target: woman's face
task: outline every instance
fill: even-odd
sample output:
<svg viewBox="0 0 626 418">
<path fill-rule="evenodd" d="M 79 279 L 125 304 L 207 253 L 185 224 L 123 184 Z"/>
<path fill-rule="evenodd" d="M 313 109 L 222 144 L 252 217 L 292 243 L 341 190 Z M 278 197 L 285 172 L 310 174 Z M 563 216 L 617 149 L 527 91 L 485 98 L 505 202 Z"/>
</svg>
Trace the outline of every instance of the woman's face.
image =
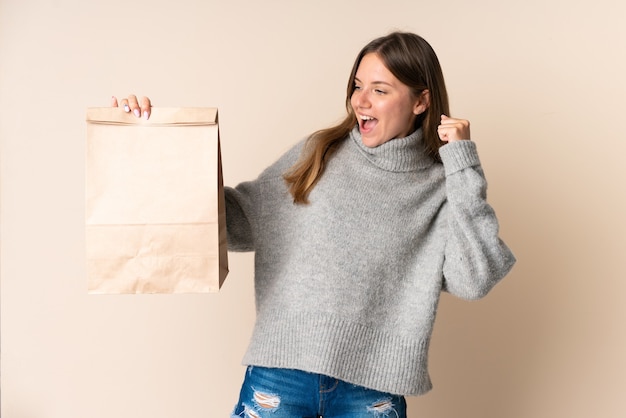
<svg viewBox="0 0 626 418">
<path fill-rule="evenodd" d="M 419 97 L 415 97 L 411 92 L 410 88 L 398 80 L 386 67 L 377 54 L 369 53 L 363 57 L 356 72 L 354 92 L 351 97 L 351 105 L 358 122 L 363 144 L 369 147 L 376 147 L 392 139 L 405 137 L 412 133 L 416 116 L 426 110 L 428 106 L 428 98 L 427 91 Z"/>
</svg>

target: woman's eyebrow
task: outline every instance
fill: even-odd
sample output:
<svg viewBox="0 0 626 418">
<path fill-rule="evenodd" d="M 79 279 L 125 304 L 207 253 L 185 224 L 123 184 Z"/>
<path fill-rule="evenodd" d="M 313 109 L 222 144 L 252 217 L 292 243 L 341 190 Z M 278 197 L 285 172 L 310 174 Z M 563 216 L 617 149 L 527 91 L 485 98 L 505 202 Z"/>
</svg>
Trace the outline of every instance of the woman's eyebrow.
<svg viewBox="0 0 626 418">
<path fill-rule="evenodd" d="M 392 87 L 393 87 L 393 84 L 390 83 L 385 81 L 374 81 L 370 84 L 379 85 L 386 85 Z M 362 81 L 356 77 L 355 76 L 355 81 L 362 83 Z"/>
</svg>

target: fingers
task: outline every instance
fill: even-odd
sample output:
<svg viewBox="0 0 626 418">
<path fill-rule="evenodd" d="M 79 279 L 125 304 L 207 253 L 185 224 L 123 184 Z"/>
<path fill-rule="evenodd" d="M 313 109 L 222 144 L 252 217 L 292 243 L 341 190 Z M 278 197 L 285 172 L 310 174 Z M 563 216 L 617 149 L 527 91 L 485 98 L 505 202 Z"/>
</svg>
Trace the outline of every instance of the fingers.
<svg viewBox="0 0 626 418">
<path fill-rule="evenodd" d="M 147 120 L 150 116 L 151 110 L 151 102 L 149 98 L 144 96 L 139 99 L 134 95 L 130 95 L 126 98 L 122 99 L 119 103 L 115 96 L 112 97 L 111 104 L 114 107 L 118 107 L 120 104 L 124 111 L 128 113 L 133 113 L 137 117 L 142 117 Z"/>
<path fill-rule="evenodd" d="M 438 127 L 438 134 L 441 140 L 445 142 L 451 142 L 461 140 L 470 140 L 470 124 L 468 120 L 452 118 L 445 115 L 441 115 L 441 123 Z"/>
<path fill-rule="evenodd" d="M 141 114 L 146 120 L 149 119 L 150 114 L 151 110 L 151 102 L 149 98 L 144 96 L 139 102 L 139 105 L 141 110 Z"/>
<path fill-rule="evenodd" d="M 136 117 L 141 117 L 141 110 L 138 103 L 137 98 L 135 95 L 130 95 L 127 100 L 127 104 L 128 108 L 126 107 L 125 106 L 125 111 L 129 112 L 129 111 L 133 113 Z"/>
</svg>

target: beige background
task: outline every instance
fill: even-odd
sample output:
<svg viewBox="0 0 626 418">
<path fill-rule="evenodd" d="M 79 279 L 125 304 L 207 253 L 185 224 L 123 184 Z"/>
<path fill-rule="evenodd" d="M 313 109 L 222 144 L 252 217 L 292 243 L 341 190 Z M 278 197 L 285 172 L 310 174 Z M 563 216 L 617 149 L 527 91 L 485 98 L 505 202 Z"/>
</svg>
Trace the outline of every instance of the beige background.
<svg viewBox="0 0 626 418">
<path fill-rule="evenodd" d="M 109 0 L 103 3 L 78 0 L 0 0 L 1 274 L 1 412 L 3 418 L 227 417 L 236 399 L 243 371 L 240 361 L 253 324 L 252 255 L 231 253 L 231 273 L 221 293 L 214 295 L 143 296 L 87 296 L 83 256 L 84 115 L 86 106 L 108 106 L 110 95 L 147 94 L 160 106 L 219 106 L 225 181 L 232 185 L 255 176 L 300 137 L 338 120 L 343 114 L 344 87 L 354 56 L 366 42 L 393 29 L 412 30 L 428 38 L 440 56 L 448 84 L 454 115 L 470 119 L 490 184 L 489 199 L 499 214 L 502 235 L 520 259 L 512 274 L 483 301 L 470 303 L 443 296 L 429 361 L 435 388 L 429 395 L 408 400 L 410 418 L 544 418 L 622 417 L 626 415 L 625 238 L 624 154 L 626 4 L 618 0 L 447 1 L 277 1 Z"/>
</svg>

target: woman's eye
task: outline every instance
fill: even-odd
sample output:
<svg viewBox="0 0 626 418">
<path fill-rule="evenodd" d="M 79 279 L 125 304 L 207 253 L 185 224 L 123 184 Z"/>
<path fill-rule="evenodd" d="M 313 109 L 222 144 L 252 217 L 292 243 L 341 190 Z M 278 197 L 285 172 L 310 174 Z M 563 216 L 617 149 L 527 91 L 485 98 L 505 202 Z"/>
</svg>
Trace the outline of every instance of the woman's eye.
<svg viewBox="0 0 626 418">
<path fill-rule="evenodd" d="M 362 88 L 360 86 L 356 85 L 354 85 L 354 90 L 359 90 Z"/>
<path fill-rule="evenodd" d="M 376 94 L 386 94 L 386 92 L 382 90 L 378 89 L 376 89 L 374 90 Z"/>
</svg>

